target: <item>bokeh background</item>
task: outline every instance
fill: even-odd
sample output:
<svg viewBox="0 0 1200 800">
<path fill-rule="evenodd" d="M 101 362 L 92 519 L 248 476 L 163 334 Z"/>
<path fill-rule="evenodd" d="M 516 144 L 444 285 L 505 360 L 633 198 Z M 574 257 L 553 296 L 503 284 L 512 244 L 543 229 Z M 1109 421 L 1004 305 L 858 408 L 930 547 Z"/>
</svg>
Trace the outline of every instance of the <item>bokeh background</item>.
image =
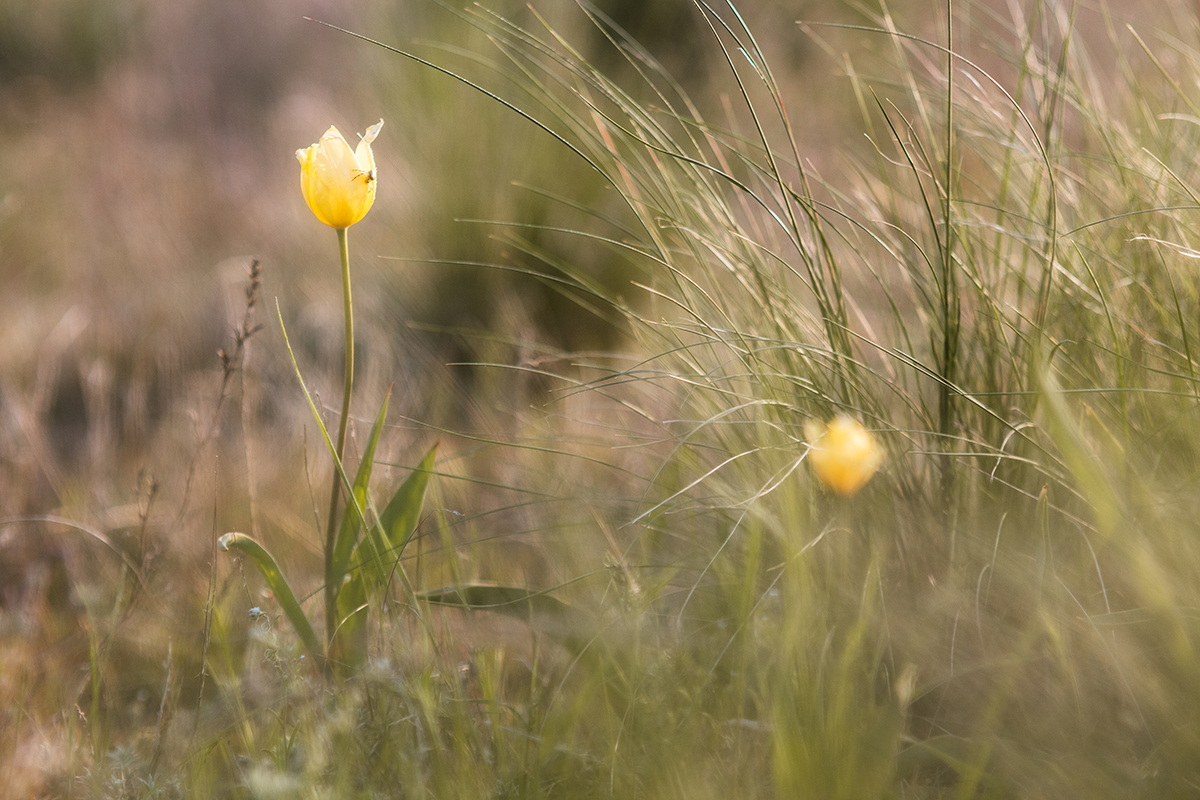
<svg viewBox="0 0 1200 800">
<path fill-rule="evenodd" d="M 630 345 L 621 321 L 524 274 L 483 264 L 552 273 L 559 260 L 637 303 L 630 264 L 621 254 L 548 229 L 597 230 L 596 216 L 621 215 L 620 201 L 578 157 L 508 109 L 442 74 L 311 20 L 321 20 L 428 58 L 521 102 L 504 76 L 511 66 L 458 9 L 427 0 L 320 2 L 285 0 L 0 0 L 0 664 L 0 728 L 16 774 L 12 796 L 54 790 L 70 755 L 68 710 L 84 700 L 88 651 L 102 606 L 128 609 L 105 628 L 113 672 L 105 685 L 116 710 L 108 726 L 131 736 L 153 729 L 171 648 L 181 710 L 195 706 L 212 595 L 228 595 L 229 563 L 214 564 L 214 539 L 227 530 L 249 530 L 274 547 L 296 582 L 315 590 L 320 560 L 312 487 L 328 485 L 328 468 L 286 354 L 275 311 L 277 301 L 306 377 L 325 408 L 341 389 L 342 316 L 335 235 L 311 216 L 300 194 L 295 150 L 311 143 L 332 123 L 351 139 L 381 117 L 386 123 L 375 147 L 381 185 L 374 209 L 351 233 L 358 346 L 357 418 L 369 420 L 391 384 L 394 428 L 384 460 L 410 466 L 433 441 L 441 440 L 441 471 L 470 477 L 445 488 L 448 509 L 494 509 L 470 538 L 505 537 L 509 561 L 477 564 L 477 575 L 542 585 L 572 576 L 542 574 L 552 560 L 538 534 L 557 511 L 542 503 L 538 519 L 495 486 L 590 487 L 596 502 L 635 503 L 638 493 L 611 476 L 517 467 L 511 450 L 482 444 L 553 439 L 562 432 L 541 427 L 550 386 L 532 371 L 463 365 L 480 362 L 568 370 L 571 351 L 620 352 Z M 800 144 L 818 169 L 834 169 L 857 110 L 846 103 L 836 57 L 795 23 L 800 19 L 861 23 L 869 18 L 836 0 L 750 3 L 742 9 L 800 112 Z M 705 113 L 724 119 L 731 107 L 721 54 L 697 9 L 683 0 L 605 0 L 596 7 L 658 58 Z M 533 30 L 550 24 L 604 70 L 646 96 L 632 63 L 603 36 L 576 3 L 499 1 L 488 7 Z M 594 443 L 575 423 L 592 412 L 555 406 L 580 449 L 607 447 L 603 431 L 633 423 L 607 416 Z M 139 566 L 138 599 L 122 604 L 122 564 Z M 913 30 L 923 24 L 922 3 L 902 2 L 892 10 Z M 246 322 L 262 327 L 238 354 L 234 332 Z M 262 270 L 254 308 L 247 310 L 250 265 Z M 523 247 L 512 247 L 512 228 L 488 222 L 520 222 Z M 221 352 L 237 356 L 234 373 L 224 373 Z M 869 57 L 872 43 L 857 43 L 859 58 Z"/>
<path fill-rule="evenodd" d="M 400 394 L 418 405 L 429 377 L 417 364 L 482 360 L 510 362 L 520 339 L 570 350 L 619 346 L 621 332 L 533 281 L 482 268 L 415 263 L 423 259 L 503 263 L 546 269 L 506 250 L 484 220 L 578 227 L 580 215 L 542 193 L 564 195 L 601 213 L 613 211 L 603 185 L 576 157 L 513 113 L 429 68 L 305 19 L 324 20 L 446 64 L 495 88 L 504 86 L 497 73 L 466 52 L 504 68 L 502 56 L 451 11 L 429 0 L 348 3 L 195 1 L 162 4 L 129 0 L 6 0 L 0 10 L 0 218 L 0 388 L 4 514 L 39 512 L 59 506 L 73 493 L 112 492 L 98 501 L 115 503 L 153 461 L 155 436 L 187 437 L 174 413 L 203 414 L 201 398 L 221 366 L 215 355 L 239 319 L 248 261 L 261 260 L 264 331 L 251 362 L 274 376 L 282 343 L 272 317 L 276 297 L 311 358 L 337 372 L 340 318 L 335 242 L 301 202 L 294 153 L 335 123 L 350 139 L 381 117 L 387 121 L 376 147 L 382 186 L 371 218 L 352 232 L 359 325 L 384 333 L 362 355 L 367 373 L 404 373 Z M 819 168 L 829 168 L 856 109 L 842 102 L 837 63 L 795 24 L 797 19 L 866 22 L 841 2 L 756 2 L 743 9 L 801 109 L 800 143 Z M 612 0 L 598 7 L 653 52 L 707 111 L 721 114 L 721 96 L 706 89 L 723 60 L 690 2 Z M 572 2 L 555 2 L 538 9 L 549 23 L 588 50 L 598 67 L 624 75 L 633 70 Z M 612 286 L 628 284 L 631 275 L 611 254 L 549 233 L 526 233 L 532 242 Z M 442 412 L 461 415 L 480 400 L 472 369 L 451 370 L 467 391 L 453 392 Z M 520 2 L 491 5 L 525 25 L 539 24 Z M 262 403 L 288 403 L 290 388 L 263 393 Z"/>
<path fill-rule="evenodd" d="M 442 471 L 470 473 L 466 488 L 446 485 L 445 508 L 467 508 L 453 494 L 467 492 L 475 509 L 517 506 L 488 487 L 554 481 L 634 504 L 637 487 L 587 472 L 513 475 L 512 451 L 483 445 L 555 436 L 542 415 L 556 388 L 536 373 L 545 366 L 568 373 L 573 351 L 622 353 L 631 346 L 621 321 L 528 274 L 568 264 L 637 306 L 636 271 L 621 254 L 554 230 L 604 230 L 603 217 L 621 218 L 620 201 L 577 156 L 510 110 L 441 73 L 311 20 L 323 20 L 442 64 L 521 104 L 522 94 L 504 76 L 511 67 L 460 11 L 429 0 L 172 0 L 0 0 L 0 604 L 0 705 L 38 723 L 32 751 L 6 741 L 26 764 L 54 764 L 54 714 L 77 703 L 88 644 L 89 590 L 112 593 L 120 559 L 95 555 L 108 549 L 143 567 L 149 603 L 130 603 L 114 686 L 130 729 L 153 724 L 164 671 L 161 642 L 174 636 L 175 658 L 198 660 L 216 535 L 246 529 L 279 546 L 294 574 L 318 575 L 320 554 L 308 497 L 329 478 L 274 315 L 277 302 L 309 385 L 332 407 L 341 386 L 342 318 L 335 235 L 314 219 L 301 198 L 295 153 L 334 123 L 350 139 L 382 117 L 386 123 L 375 146 L 380 188 L 375 208 L 350 234 L 359 345 L 356 417 L 368 421 L 392 384 L 393 434 L 385 460 L 409 466 L 436 440 L 442 441 Z M 754 0 L 739 7 L 779 77 L 811 173 L 835 180 L 850 158 L 872 152 L 843 72 L 850 63 L 867 73 L 887 61 L 893 40 L 818 24 L 874 25 L 884 6 L 829 0 Z M 600 0 L 595 7 L 646 47 L 675 76 L 707 118 L 742 126 L 723 54 L 691 0 Z M 576 2 L 497 0 L 486 5 L 532 30 L 550 24 L 601 69 L 652 101 L 629 59 L 604 38 Z M 541 574 L 559 561 L 539 554 L 540 538 L 512 536 L 506 578 L 541 585 L 572 576 Z M 886 6 L 898 29 L 938 40 L 943 3 L 898 0 Z M 997 73 L 982 20 L 964 20 L 961 47 Z M 511 511 L 487 519 L 485 535 L 544 530 L 544 523 Z M 246 321 L 258 326 L 230 378 L 217 352 L 234 352 L 234 331 Z M 606 443 L 580 434 L 588 408 L 552 406 L 581 447 Z M 1100 17 L 1084 9 L 1077 29 L 1102 35 Z M 250 269 L 262 270 L 254 308 L 246 310 Z M 21 722 L 0 709 L 0 729 Z M 1121 8 L 1130 18 L 1153 0 Z M 625 431 L 637 420 L 611 420 Z"/>
<path fill-rule="evenodd" d="M 622 324 L 542 282 L 485 264 L 552 273 L 559 260 L 635 303 L 632 269 L 620 253 L 548 231 L 552 228 L 596 230 L 595 216 L 622 214 L 618 200 L 578 157 L 518 115 L 449 77 L 311 20 L 343 27 L 437 62 L 497 92 L 511 91 L 505 58 L 458 10 L 429 0 L 330 2 L 191 0 L 166 4 L 130 0 L 6 0 L 0 8 L 0 492 L 0 517 L 54 514 L 107 526 L 127 522 L 151 487 L 179 519 L 164 548 L 207 553 L 211 537 L 180 532 L 199 518 L 202 529 L 247 527 L 246 481 L 297 483 L 280 456 L 312 435 L 275 316 L 277 300 L 313 389 L 325 398 L 339 392 L 342 326 L 335 236 L 312 217 L 299 194 L 295 153 L 335 123 L 349 139 L 382 117 L 386 123 L 375 148 L 381 188 L 370 218 L 350 231 L 358 330 L 360 416 L 369 417 L 391 383 L 395 412 L 434 428 L 502 433 L 541 385 L 535 377 L 461 364 L 559 364 L 570 351 L 620 350 L 628 344 Z M 755 3 L 743 8 L 797 110 L 800 145 L 817 171 L 836 170 L 845 147 L 863 146 L 840 74 L 839 48 L 852 47 L 861 64 L 878 44 L 828 28 L 813 36 L 797 20 L 866 24 L 871 19 L 838 0 Z M 708 116 L 729 118 L 725 60 L 697 9 L 683 0 L 607 0 L 596 7 L 658 58 Z M 632 92 L 647 93 L 628 58 L 607 41 L 575 2 L 540 3 L 535 14 L 514 0 L 489 5 L 529 29 L 552 25 L 604 71 L 626 78 Z M 58 560 L 59 543 L 4 529 L 1 604 L 43 589 L 31 561 Z M 234 352 L 233 330 L 244 321 L 249 264 L 257 258 L 262 278 L 252 322 L 264 326 L 247 344 L 245 396 L 223 404 L 221 351 Z M 898 3 L 890 10 L 909 31 L 937 23 L 922 3 Z M 239 436 L 244 425 L 249 451 L 220 461 L 211 440 Z M 511 246 L 511 228 L 489 222 L 527 224 L 518 234 L 539 259 Z"/>
</svg>

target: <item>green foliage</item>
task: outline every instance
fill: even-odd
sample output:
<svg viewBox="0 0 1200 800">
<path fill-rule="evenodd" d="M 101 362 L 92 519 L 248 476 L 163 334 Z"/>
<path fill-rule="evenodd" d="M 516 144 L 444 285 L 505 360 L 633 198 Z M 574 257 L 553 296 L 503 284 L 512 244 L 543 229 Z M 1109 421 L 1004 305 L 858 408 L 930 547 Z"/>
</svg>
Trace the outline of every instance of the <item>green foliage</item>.
<svg viewBox="0 0 1200 800">
<path fill-rule="evenodd" d="M 287 581 L 280 570 L 274 557 L 263 547 L 245 534 L 235 532 L 226 534 L 219 539 L 218 546 L 223 552 L 232 548 L 250 556 L 286 615 L 295 628 L 305 646 L 314 657 L 319 660 L 323 657 L 323 650 L 304 612 Z"/>
<path fill-rule="evenodd" d="M 427 484 L 432 473 L 437 446 L 432 447 L 419 465 L 394 493 L 381 515 L 376 515 L 369 490 L 375 454 L 387 414 L 390 390 L 377 414 L 353 484 L 349 483 L 341 460 L 301 374 L 285 330 L 282 329 L 292 365 L 349 498 L 332 547 L 326 552 L 325 579 L 333 589 L 325 593 L 333 608 L 327 611 L 327 650 L 321 646 L 305 614 L 274 559 L 260 544 L 241 533 L 228 533 L 218 541 L 222 551 L 232 547 L 250 555 L 314 659 L 343 675 L 353 674 L 365 664 L 367 612 L 371 593 L 383 593 L 394 571 L 411 595 L 412 589 L 399 560 L 419 521 Z"/>
</svg>

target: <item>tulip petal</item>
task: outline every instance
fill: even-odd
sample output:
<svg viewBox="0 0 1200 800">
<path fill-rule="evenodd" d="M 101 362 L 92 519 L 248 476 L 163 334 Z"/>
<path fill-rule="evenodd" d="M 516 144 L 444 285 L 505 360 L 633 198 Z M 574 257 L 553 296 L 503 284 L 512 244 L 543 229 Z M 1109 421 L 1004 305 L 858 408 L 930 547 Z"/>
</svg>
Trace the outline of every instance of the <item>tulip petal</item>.
<svg viewBox="0 0 1200 800">
<path fill-rule="evenodd" d="M 359 169 L 374 179 L 375 175 L 375 160 L 370 146 L 377 137 L 383 124 L 381 119 L 378 123 L 368 128 L 365 134 L 363 134 L 355 152 L 355 158 Z"/>
<path fill-rule="evenodd" d="M 866 484 L 881 466 L 883 459 L 883 451 L 874 438 L 858 421 L 843 415 L 836 418 L 827 425 L 814 421 L 805 422 L 804 431 L 810 447 L 808 456 L 817 476 L 825 487 L 838 494 L 848 496 L 854 494 Z"/>
<path fill-rule="evenodd" d="M 346 228 L 361 220 L 372 206 L 376 192 L 375 166 L 370 144 L 376 137 L 382 125 L 382 120 L 367 131 L 354 151 L 337 129 L 332 125 L 315 145 L 295 152 L 301 164 L 301 188 L 307 204 L 320 221 L 335 228 Z"/>
</svg>

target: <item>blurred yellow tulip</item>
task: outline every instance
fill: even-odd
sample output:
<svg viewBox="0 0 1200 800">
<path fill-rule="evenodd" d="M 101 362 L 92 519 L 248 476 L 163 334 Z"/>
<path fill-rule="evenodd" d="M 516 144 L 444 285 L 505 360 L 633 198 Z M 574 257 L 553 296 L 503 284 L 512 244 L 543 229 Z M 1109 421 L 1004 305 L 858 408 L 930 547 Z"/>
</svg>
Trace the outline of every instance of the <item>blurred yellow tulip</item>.
<svg viewBox="0 0 1200 800">
<path fill-rule="evenodd" d="M 301 164 L 301 188 L 307 204 L 320 221 L 336 229 L 345 229 L 361 220 L 371 208 L 376 194 L 376 168 L 370 145 L 377 136 L 383 124 L 382 120 L 365 131 L 356 149 L 352 151 L 344 136 L 332 125 L 318 142 L 305 149 L 296 150 L 296 155 Z"/>
<path fill-rule="evenodd" d="M 808 457 L 818 478 L 827 489 L 843 496 L 853 495 L 866 484 L 879 468 L 883 459 L 883 451 L 874 438 L 858 421 L 842 414 L 827 424 L 812 420 L 808 421 L 803 427 L 810 446 Z"/>
</svg>

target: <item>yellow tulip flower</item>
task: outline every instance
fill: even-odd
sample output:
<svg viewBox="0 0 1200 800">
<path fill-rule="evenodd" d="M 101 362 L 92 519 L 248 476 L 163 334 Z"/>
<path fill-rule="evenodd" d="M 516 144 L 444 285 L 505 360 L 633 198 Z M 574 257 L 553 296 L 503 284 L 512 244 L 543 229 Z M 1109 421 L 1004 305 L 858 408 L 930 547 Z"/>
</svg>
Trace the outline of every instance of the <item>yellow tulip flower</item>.
<svg viewBox="0 0 1200 800">
<path fill-rule="evenodd" d="M 883 459 L 883 451 L 874 438 L 858 421 L 847 416 L 840 415 L 827 424 L 811 420 L 804 425 L 805 434 L 810 446 L 808 457 L 818 478 L 827 489 L 843 496 L 853 495 L 866 484 L 879 468 Z"/>
<path fill-rule="evenodd" d="M 351 150 L 350 146 L 336 127 L 331 126 L 318 142 L 305 149 L 296 150 L 296 155 L 301 164 L 301 189 L 307 204 L 320 221 L 336 229 L 345 229 L 361 220 L 371 208 L 376 194 L 376 168 L 370 145 L 377 136 L 383 124 L 382 120 L 365 132 L 355 150 Z"/>
</svg>

